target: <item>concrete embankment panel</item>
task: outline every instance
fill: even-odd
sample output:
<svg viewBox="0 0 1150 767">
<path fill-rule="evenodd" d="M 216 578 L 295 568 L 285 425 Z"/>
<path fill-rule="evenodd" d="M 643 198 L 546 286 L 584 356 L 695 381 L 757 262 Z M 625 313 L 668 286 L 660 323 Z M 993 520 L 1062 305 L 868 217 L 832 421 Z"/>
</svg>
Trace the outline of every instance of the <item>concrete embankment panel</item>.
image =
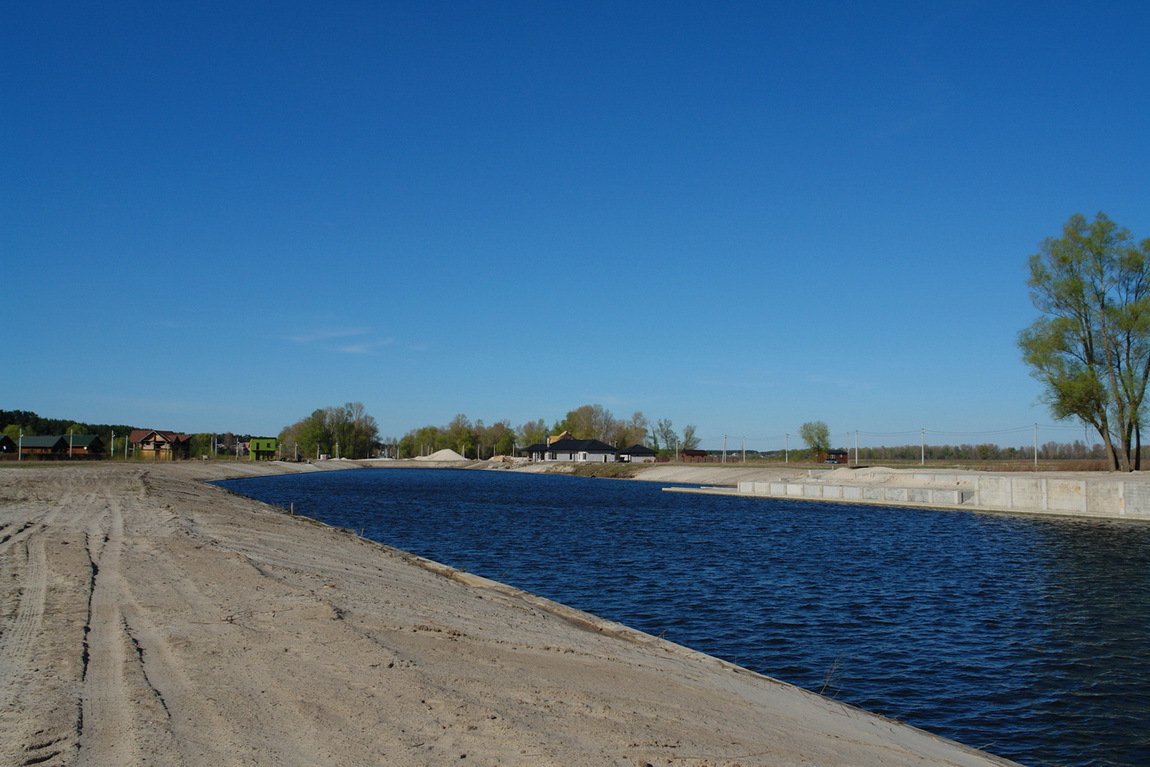
<svg viewBox="0 0 1150 767">
<path fill-rule="evenodd" d="M 928 505 L 934 503 L 933 491 L 926 488 L 908 488 L 906 491 L 906 501 L 912 503 Z"/>
<path fill-rule="evenodd" d="M 1085 508 L 1085 480 L 1073 480 L 1053 479 L 1047 481 L 1047 503 L 1050 510 L 1061 512 L 1076 512 L 1081 513 Z"/>
<path fill-rule="evenodd" d="M 1127 515 L 1150 517 L 1150 483 L 1127 483 L 1124 488 L 1125 511 Z"/>
<path fill-rule="evenodd" d="M 1122 483 L 1114 482 L 1092 482 L 1086 486 L 1086 512 L 1093 515 L 1106 513 L 1112 510 L 1118 510 L 1118 514 L 1124 514 L 1127 510 L 1125 506 L 1122 491 Z"/>
<path fill-rule="evenodd" d="M 999 477 L 978 477 L 976 481 L 976 495 L 975 506 L 1004 509 L 1012 509 L 1010 483 L 1009 478 Z"/>
<path fill-rule="evenodd" d="M 829 484 L 821 482 L 740 482 L 737 489 L 740 494 L 757 496 L 881 504 L 955 508 L 977 510 L 1137 519 L 1150 521 L 1150 482 L 1142 480 L 1088 479 L 1024 475 L 1014 476 L 977 476 L 973 480 L 968 476 L 914 474 L 916 482 L 933 481 L 950 487 Z"/>
<path fill-rule="evenodd" d="M 1039 479 L 1023 478 L 1011 478 L 1009 481 L 1011 497 L 1011 508 L 1041 509 L 1046 508 L 1045 490 L 1045 482 Z"/>
</svg>

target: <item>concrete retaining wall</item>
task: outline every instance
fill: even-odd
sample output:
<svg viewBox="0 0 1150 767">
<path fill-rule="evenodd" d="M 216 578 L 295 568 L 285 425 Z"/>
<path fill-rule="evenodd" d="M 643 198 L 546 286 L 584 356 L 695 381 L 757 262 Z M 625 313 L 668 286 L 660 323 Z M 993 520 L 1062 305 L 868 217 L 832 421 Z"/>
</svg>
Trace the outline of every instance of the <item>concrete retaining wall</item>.
<svg viewBox="0 0 1150 767">
<path fill-rule="evenodd" d="M 741 495 L 892 505 L 903 505 L 1033 513 L 1150 520 L 1150 483 L 1144 480 L 1092 479 L 1030 476 L 915 474 L 907 477 L 916 481 L 914 486 L 899 486 L 893 474 L 886 484 L 829 484 L 821 481 L 739 482 L 737 492 Z M 945 487 L 921 486 L 922 482 L 937 483 Z"/>
</svg>

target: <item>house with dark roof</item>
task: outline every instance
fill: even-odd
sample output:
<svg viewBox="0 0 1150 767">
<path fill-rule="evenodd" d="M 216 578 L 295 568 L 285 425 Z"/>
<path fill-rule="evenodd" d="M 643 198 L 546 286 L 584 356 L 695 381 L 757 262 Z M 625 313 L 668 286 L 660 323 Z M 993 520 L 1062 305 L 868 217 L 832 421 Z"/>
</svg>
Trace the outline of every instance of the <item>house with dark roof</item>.
<svg viewBox="0 0 1150 767">
<path fill-rule="evenodd" d="M 41 436 L 23 435 L 15 442 L 6 436 L 0 435 L 0 455 L 16 455 L 20 458 L 49 458 L 54 459 L 104 457 L 105 448 L 101 438 L 97 435 L 61 435 Z"/>
<path fill-rule="evenodd" d="M 641 445 L 637 444 L 618 452 L 618 461 L 625 462 L 651 463 L 656 462 L 658 453 L 654 449 Z"/>
<path fill-rule="evenodd" d="M 53 458 L 66 457 L 69 449 L 65 437 L 59 436 L 22 436 L 18 441 L 18 450 L 21 457 Z"/>
<path fill-rule="evenodd" d="M 97 435 L 70 435 L 64 437 L 69 447 L 68 452 L 71 457 L 104 457 L 106 450 L 101 438 Z"/>
<path fill-rule="evenodd" d="M 190 457 L 190 448 L 191 436 L 168 431 L 148 430 L 132 430 L 129 439 L 141 458 L 152 460 L 168 460 L 185 459 Z"/>
<path fill-rule="evenodd" d="M 541 458 L 535 459 L 546 461 L 611 463 L 617 461 L 617 452 L 614 447 L 599 440 L 581 440 L 565 438 L 554 441 L 545 446 Z"/>
<path fill-rule="evenodd" d="M 522 454 L 526 456 L 530 461 L 535 462 L 544 461 L 548 447 L 547 443 L 535 443 L 522 449 Z"/>
</svg>

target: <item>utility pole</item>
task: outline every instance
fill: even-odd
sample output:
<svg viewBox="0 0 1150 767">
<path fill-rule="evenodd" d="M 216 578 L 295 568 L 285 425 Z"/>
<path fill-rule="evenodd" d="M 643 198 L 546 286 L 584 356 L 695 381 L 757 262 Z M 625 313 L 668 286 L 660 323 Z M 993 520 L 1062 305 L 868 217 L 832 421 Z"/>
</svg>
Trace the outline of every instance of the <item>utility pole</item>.
<svg viewBox="0 0 1150 767">
<path fill-rule="evenodd" d="M 726 464 L 727 446 L 727 435 L 724 435 L 723 448 L 722 459 L 722 463 Z"/>
<path fill-rule="evenodd" d="M 785 463 L 789 463 L 789 433 L 785 433 Z"/>
<path fill-rule="evenodd" d="M 1038 427 L 1036 422 L 1034 425 L 1034 466 L 1037 471 L 1038 465 Z"/>
<path fill-rule="evenodd" d="M 925 431 L 924 427 L 921 431 L 921 452 L 920 465 L 925 465 Z"/>
</svg>

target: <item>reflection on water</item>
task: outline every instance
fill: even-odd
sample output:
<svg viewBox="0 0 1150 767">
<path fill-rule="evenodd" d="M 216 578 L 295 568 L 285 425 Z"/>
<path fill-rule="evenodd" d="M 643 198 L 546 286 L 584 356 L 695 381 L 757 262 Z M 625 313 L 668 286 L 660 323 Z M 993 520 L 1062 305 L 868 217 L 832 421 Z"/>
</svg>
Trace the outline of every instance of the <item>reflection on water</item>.
<svg viewBox="0 0 1150 767">
<path fill-rule="evenodd" d="M 223 483 L 231 489 L 358 532 L 387 544 L 537 593 L 1029 765 L 1147 765 L 1150 757 L 1150 525 L 665 493 L 649 483 L 476 471 L 387 469 L 245 479 Z"/>
</svg>

